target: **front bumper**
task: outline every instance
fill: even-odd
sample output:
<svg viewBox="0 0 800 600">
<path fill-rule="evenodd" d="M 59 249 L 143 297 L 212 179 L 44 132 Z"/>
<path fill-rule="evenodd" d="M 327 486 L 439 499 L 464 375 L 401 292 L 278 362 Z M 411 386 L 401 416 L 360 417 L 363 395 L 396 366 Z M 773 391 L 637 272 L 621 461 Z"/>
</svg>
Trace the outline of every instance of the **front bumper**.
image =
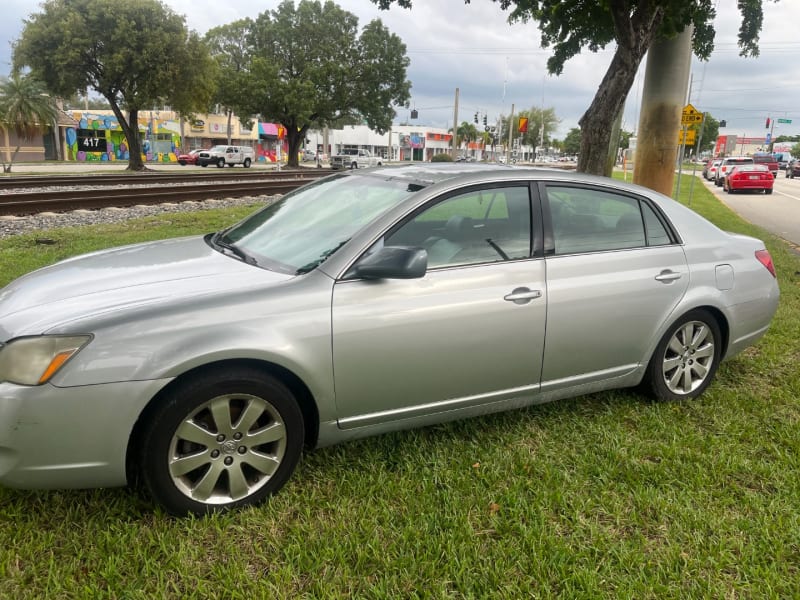
<svg viewBox="0 0 800 600">
<path fill-rule="evenodd" d="M 0 484 L 10 487 L 29 489 L 86 488 L 122 486 L 126 484 L 126 456 L 129 438 L 137 419 L 149 401 L 170 380 L 152 380 L 61 388 L 49 384 L 29 387 L 0 382 Z"/>
</svg>

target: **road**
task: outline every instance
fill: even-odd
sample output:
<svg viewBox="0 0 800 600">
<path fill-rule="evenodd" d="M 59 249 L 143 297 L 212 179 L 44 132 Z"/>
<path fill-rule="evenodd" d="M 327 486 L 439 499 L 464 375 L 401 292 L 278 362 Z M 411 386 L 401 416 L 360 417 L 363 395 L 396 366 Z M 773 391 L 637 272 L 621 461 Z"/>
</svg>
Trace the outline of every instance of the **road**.
<svg viewBox="0 0 800 600">
<path fill-rule="evenodd" d="M 716 188 L 712 182 L 707 182 L 698 175 L 698 180 L 703 182 L 712 191 L 728 206 L 743 218 L 790 242 L 796 248 L 800 248 L 800 179 L 788 179 L 784 177 L 784 172 L 780 171 L 774 185 L 773 195 L 765 195 L 761 193 L 744 193 L 728 194 L 722 191 L 722 187 Z"/>
</svg>

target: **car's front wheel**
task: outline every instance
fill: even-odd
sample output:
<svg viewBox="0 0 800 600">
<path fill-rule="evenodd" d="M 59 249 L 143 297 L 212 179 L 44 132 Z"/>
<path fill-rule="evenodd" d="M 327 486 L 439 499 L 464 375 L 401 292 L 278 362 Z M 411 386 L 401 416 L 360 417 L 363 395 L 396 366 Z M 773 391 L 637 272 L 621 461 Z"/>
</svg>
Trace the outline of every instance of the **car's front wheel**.
<svg viewBox="0 0 800 600">
<path fill-rule="evenodd" d="M 165 395 L 145 426 L 141 440 L 139 461 L 141 478 L 152 498 L 173 515 L 202 514 L 257 504 L 280 489 L 290 477 L 300 457 L 304 440 L 304 429 L 302 413 L 292 393 L 278 380 L 255 369 L 240 367 L 206 374 L 187 381 Z"/>
<path fill-rule="evenodd" d="M 721 357 L 722 347 L 722 335 L 716 319 L 706 310 L 696 309 L 688 313 L 671 326 L 660 341 L 649 363 L 644 382 L 645 387 L 658 400 L 678 400 L 694 398 L 702 394 L 714 378 Z"/>
</svg>

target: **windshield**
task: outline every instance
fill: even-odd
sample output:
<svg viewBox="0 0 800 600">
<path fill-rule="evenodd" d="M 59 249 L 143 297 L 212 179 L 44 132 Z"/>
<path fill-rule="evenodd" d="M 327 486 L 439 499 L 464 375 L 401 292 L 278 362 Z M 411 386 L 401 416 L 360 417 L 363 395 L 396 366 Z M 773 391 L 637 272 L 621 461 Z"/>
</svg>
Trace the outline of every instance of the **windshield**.
<svg viewBox="0 0 800 600">
<path fill-rule="evenodd" d="M 290 193 L 231 228 L 220 237 L 222 243 L 235 245 L 239 251 L 254 258 L 259 266 L 278 271 L 299 274 L 313 270 L 349 240 L 358 230 L 415 193 L 422 186 L 398 179 L 367 175 L 344 174 L 325 178 Z"/>
</svg>

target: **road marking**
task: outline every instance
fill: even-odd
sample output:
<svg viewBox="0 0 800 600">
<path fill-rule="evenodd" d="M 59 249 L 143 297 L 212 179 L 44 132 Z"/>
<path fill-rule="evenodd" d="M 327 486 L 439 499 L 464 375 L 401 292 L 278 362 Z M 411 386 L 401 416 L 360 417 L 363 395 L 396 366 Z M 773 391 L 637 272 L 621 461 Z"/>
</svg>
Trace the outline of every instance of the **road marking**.
<svg viewBox="0 0 800 600">
<path fill-rule="evenodd" d="M 773 193 L 781 194 L 781 195 L 800 201 L 800 197 L 789 194 L 779 190 L 775 187 Z"/>
</svg>

